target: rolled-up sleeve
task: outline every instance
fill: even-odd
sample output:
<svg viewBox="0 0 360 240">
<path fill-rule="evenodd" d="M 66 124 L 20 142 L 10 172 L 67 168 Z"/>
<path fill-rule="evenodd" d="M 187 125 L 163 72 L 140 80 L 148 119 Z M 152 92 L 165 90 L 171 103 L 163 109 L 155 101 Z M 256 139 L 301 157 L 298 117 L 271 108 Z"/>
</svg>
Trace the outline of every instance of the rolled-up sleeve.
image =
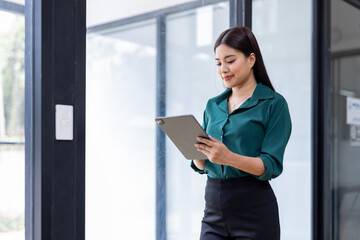
<svg viewBox="0 0 360 240">
<path fill-rule="evenodd" d="M 204 174 L 205 172 L 205 170 L 201 170 L 196 167 L 196 165 L 195 165 L 193 160 L 191 160 L 191 168 L 196 172 L 200 174 Z"/>
<path fill-rule="evenodd" d="M 283 169 L 283 159 L 285 148 L 287 144 L 291 134 L 292 125 L 289 111 L 287 103 L 284 98 L 279 98 L 271 107 L 269 115 L 269 120 L 266 128 L 266 132 L 261 147 L 261 152 L 259 158 L 261 158 L 264 164 L 265 169 L 265 173 L 260 176 L 255 176 L 260 180 L 269 180 L 275 178 L 281 174 Z"/>
<path fill-rule="evenodd" d="M 191 167 L 194 171 L 200 173 L 198 174 L 202 174 L 206 173 L 205 170 L 201 170 L 196 167 L 193 160 L 191 160 Z M 203 118 L 202 127 L 206 132 L 207 122 L 206 109 L 203 114 Z"/>
</svg>

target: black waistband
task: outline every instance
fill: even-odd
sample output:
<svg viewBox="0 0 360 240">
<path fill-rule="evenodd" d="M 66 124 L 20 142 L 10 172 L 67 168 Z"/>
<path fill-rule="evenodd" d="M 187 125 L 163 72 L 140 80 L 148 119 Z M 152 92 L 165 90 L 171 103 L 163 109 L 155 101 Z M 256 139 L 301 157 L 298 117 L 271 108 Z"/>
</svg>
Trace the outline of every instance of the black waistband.
<svg viewBox="0 0 360 240">
<path fill-rule="evenodd" d="M 229 189 L 234 188 L 255 186 L 259 187 L 263 187 L 267 188 L 271 186 L 270 185 L 268 181 L 263 181 L 256 178 L 252 176 L 245 176 L 247 177 L 243 177 L 224 179 L 216 179 L 208 177 L 207 182 L 207 184 L 216 187 L 221 187 L 222 189 L 227 188 Z"/>
</svg>

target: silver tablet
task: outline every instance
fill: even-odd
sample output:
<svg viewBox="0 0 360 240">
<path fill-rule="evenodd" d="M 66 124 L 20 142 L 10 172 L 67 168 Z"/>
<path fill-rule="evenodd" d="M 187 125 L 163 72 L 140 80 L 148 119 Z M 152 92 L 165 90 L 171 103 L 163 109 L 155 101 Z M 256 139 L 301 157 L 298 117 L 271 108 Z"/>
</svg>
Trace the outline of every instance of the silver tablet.
<svg viewBox="0 0 360 240">
<path fill-rule="evenodd" d="M 198 136 L 210 139 L 209 137 L 196 119 L 193 115 L 180 115 L 182 116 L 160 117 L 156 118 L 155 120 L 160 127 L 176 146 L 184 156 L 187 159 L 207 159 L 206 155 L 198 151 L 194 145 L 194 144 L 199 142 L 196 139 Z"/>
</svg>

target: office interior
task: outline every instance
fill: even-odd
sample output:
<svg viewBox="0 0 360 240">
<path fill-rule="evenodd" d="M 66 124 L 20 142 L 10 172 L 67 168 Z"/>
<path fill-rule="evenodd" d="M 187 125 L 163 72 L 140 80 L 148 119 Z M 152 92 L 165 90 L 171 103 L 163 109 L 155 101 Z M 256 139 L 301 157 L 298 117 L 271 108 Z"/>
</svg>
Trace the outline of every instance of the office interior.
<svg viewBox="0 0 360 240">
<path fill-rule="evenodd" d="M 227 28 L 238 25 L 250 27 L 257 38 L 268 73 L 276 91 L 282 94 L 288 102 L 293 124 L 293 130 L 284 157 L 284 170 L 281 176 L 271 181 L 279 204 L 282 240 L 343 240 L 358 239 L 360 232 L 360 109 L 360 0 L 172 0 L 104 1 L 88 0 L 0 0 L 0 240 L 100 239 L 183 240 L 198 239 L 204 207 L 204 190 L 206 178 L 190 170 L 190 164 L 156 125 L 154 120 L 156 116 L 193 114 L 200 122 L 208 99 L 225 91 L 216 71 L 213 48 L 217 36 Z M 60 140 L 56 134 L 56 105 L 70 106 L 73 113 L 71 140 Z"/>
</svg>

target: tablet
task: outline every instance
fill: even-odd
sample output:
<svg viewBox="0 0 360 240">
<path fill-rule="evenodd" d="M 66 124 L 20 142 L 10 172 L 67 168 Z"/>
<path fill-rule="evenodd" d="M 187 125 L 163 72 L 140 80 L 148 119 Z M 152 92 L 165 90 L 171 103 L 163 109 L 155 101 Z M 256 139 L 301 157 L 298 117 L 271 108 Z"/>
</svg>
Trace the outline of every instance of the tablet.
<svg viewBox="0 0 360 240">
<path fill-rule="evenodd" d="M 199 136 L 210 139 L 209 137 L 196 119 L 193 115 L 179 115 L 181 116 L 161 117 L 155 118 L 155 120 L 159 126 L 176 146 L 184 156 L 187 160 L 196 159 L 207 159 L 206 155 L 198 151 L 194 144 L 199 143 L 196 138 Z"/>
</svg>

